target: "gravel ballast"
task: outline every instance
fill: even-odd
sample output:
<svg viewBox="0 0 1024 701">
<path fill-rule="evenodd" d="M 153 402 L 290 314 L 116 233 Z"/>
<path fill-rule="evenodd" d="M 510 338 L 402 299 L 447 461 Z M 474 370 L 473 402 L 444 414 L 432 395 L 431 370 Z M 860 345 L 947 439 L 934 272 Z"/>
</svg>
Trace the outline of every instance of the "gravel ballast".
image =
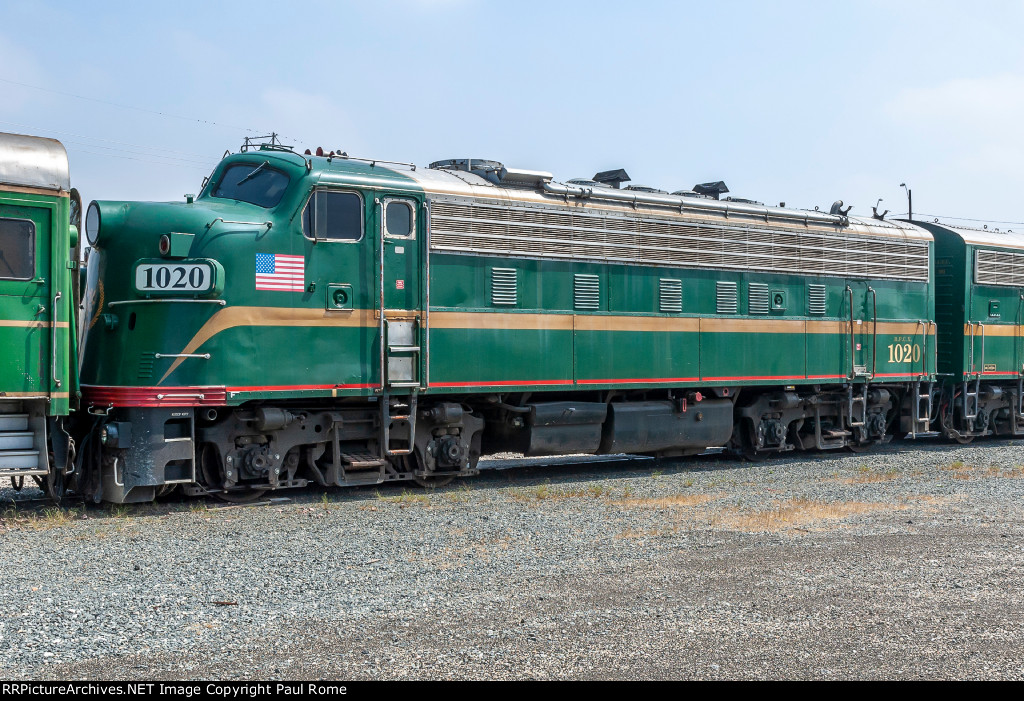
<svg viewBox="0 0 1024 701">
<path fill-rule="evenodd" d="M 890 445 L 867 454 L 790 455 L 755 464 L 714 456 L 657 462 L 643 459 L 491 460 L 481 476 L 428 492 L 412 485 L 280 493 L 290 500 L 261 506 L 222 509 L 216 501 L 182 500 L 143 506 L 46 508 L 12 501 L 41 494 L 0 489 L 0 586 L 7 596 L 0 622 L 0 677 L 11 679 L 350 679 L 947 678 L 1024 679 L 1024 453 L 1017 442 L 991 441 L 963 447 L 926 441 Z"/>
</svg>

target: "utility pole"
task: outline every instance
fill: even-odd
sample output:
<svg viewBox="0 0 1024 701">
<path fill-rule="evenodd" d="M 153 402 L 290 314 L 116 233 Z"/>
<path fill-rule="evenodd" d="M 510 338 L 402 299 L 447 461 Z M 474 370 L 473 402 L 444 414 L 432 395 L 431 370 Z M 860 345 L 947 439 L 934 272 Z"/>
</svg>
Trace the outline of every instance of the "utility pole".
<svg viewBox="0 0 1024 701">
<path fill-rule="evenodd" d="M 907 187 L 905 183 L 902 183 L 899 185 L 907 191 L 908 203 L 908 219 L 913 220 L 912 209 L 912 193 L 911 189 Z"/>
</svg>

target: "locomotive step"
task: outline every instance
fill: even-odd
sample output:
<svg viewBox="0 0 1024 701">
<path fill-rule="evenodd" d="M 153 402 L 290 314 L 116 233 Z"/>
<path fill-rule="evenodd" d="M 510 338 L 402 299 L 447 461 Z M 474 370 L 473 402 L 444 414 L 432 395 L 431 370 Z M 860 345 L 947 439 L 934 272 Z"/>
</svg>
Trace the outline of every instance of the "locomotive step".
<svg viewBox="0 0 1024 701">
<path fill-rule="evenodd" d="M 0 414 L 0 431 L 24 431 L 28 429 L 29 414 Z"/>
<path fill-rule="evenodd" d="M 2 450 L 0 454 L 0 477 L 9 476 L 39 474 L 46 474 L 45 466 L 40 470 L 40 452 L 33 450 Z"/>
<path fill-rule="evenodd" d="M 9 432 L 0 432 L 0 452 L 4 451 L 23 450 L 31 450 L 34 445 L 34 434 L 28 431 L 20 432 Z"/>
<path fill-rule="evenodd" d="M 371 454 L 342 453 L 341 458 L 347 469 L 366 469 L 383 466 L 385 461 Z"/>
<path fill-rule="evenodd" d="M 848 437 L 852 435 L 851 431 L 839 430 L 822 430 L 822 436 L 826 438 L 837 438 Z"/>
</svg>

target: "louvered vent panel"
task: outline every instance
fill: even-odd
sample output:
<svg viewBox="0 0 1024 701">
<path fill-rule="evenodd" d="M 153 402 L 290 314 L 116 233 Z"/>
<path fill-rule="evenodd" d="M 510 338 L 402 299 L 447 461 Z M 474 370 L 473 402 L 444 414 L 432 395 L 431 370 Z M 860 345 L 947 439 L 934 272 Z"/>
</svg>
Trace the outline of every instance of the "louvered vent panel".
<svg viewBox="0 0 1024 701">
<path fill-rule="evenodd" d="M 506 268 L 491 268 L 491 304 L 495 306 L 516 306 L 518 302 L 517 293 L 517 273 L 516 269 Z"/>
<path fill-rule="evenodd" d="M 1018 254 L 1002 251 L 978 250 L 976 254 L 975 271 L 975 283 L 1002 286 L 1024 286 L 1024 254 Z"/>
<path fill-rule="evenodd" d="M 671 279 L 661 278 L 659 284 L 660 297 L 659 308 L 662 313 L 678 313 L 682 311 L 682 282 L 678 279 Z"/>
<path fill-rule="evenodd" d="M 431 202 L 431 249 L 486 255 L 514 255 L 537 258 L 594 260 L 658 265 L 869 278 L 885 278 L 928 281 L 928 242 L 854 236 L 811 229 L 774 229 L 767 226 L 688 222 L 587 211 L 565 211 L 553 206 L 508 206 L 475 202 L 436 201 Z M 1017 284 L 1008 281 L 1024 274 L 1024 260 L 1013 260 L 1009 267 L 986 255 L 979 258 L 983 278 L 994 284 Z M 1008 278 L 997 279 L 988 269 L 1001 264 Z M 997 252 L 981 252 L 995 256 L 1014 256 Z"/>
<path fill-rule="evenodd" d="M 574 305 L 575 309 L 584 310 L 598 310 L 600 307 L 600 294 L 599 279 L 597 275 L 579 274 L 574 274 Z"/>
<path fill-rule="evenodd" d="M 748 288 L 748 294 L 749 314 L 754 315 L 766 315 L 769 311 L 769 290 L 767 284 L 755 283 L 749 283 Z"/>
<path fill-rule="evenodd" d="M 824 315 L 826 312 L 826 286 L 817 284 L 808 284 L 808 315 Z"/>
<path fill-rule="evenodd" d="M 716 286 L 716 312 L 719 314 L 734 314 L 738 312 L 737 301 L 737 284 L 734 282 L 718 282 Z"/>
</svg>

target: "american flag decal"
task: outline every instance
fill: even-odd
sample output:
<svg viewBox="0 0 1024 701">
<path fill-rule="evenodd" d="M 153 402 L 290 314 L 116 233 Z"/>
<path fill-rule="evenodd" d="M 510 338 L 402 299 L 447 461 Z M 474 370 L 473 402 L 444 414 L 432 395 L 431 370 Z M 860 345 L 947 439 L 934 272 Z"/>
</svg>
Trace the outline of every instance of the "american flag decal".
<svg viewBox="0 0 1024 701">
<path fill-rule="evenodd" d="M 300 255 L 285 255 L 279 254 L 257 253 L 255 259 L 255 289 L 273 291 L 304 291 L 304 257 Z"/>
</svg>

